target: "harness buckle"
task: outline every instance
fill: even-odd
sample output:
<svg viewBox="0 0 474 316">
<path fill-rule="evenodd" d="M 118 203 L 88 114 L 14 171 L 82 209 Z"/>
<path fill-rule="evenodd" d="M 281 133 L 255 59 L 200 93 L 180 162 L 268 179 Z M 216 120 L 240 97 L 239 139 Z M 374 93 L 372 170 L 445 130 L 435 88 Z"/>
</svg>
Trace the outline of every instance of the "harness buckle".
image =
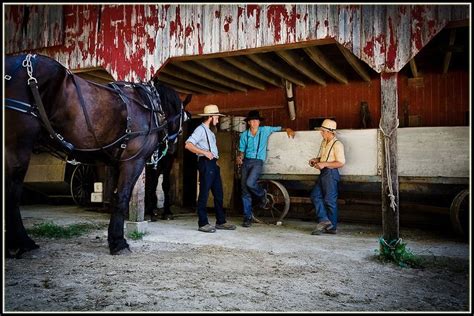
<svg viewBox="0 0 474 316">
<path fill-rule="evenodd" d="M 65 138 L 61 135 L 57 133 L 56 136 L 60 141 L 63 141 L 64 139 Z"/>
<path fill-rule="evenodd" d="M 12 77 L 9 75 L 5 75 L 4 78 L 6 80 L 11 80 Z"/>
<path fill-rule="evenodd" d="M 127 146 L 127 144 L 123 143 L 123 145 L 122 143 L 120 147 L 123 149 L 125 149 Z"/>
</svg>

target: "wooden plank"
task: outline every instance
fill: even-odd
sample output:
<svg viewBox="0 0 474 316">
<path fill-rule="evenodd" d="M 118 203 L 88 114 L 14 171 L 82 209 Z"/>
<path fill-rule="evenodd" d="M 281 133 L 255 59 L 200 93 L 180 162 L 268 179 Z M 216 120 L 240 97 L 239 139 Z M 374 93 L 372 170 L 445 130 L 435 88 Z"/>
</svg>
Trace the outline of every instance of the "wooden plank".
<svg viewBox="0 0 474 316">
<path fill-rule="evenodd" d="M 445 54 L 444 58 L 443 67 L 443 74 L 445 74 L 448 72 L 449 66 L 451 59 L 452 54 L 451 50 L 448 50 Z M 454 44 L 456 36 L 456 29 L 451 29 L 450 32 L 449 41 L 449 45 L 447 46 L 451 48 Z"/>
<path fill-rule="evenodd" d="M 220 51 L 232 51 L 237 49 L 237 41 L 238 25 L 237 21 L 238 11 L 238 7 L 234 5 L 220 5 L 220 28 L 221 32 L 220 39 Z"/>
<path fill-rule="evenodd" d="M 271 84 L 278 87 L 282 87 L 283 86 L 281 82 L 280 78 L 275 77 L 275 75 L 269 72 L 263 68 L 250 61 L 249 59 L 242 56 L 231 57 L 223 58 L 223 60 L 258 78 Z"/>
<path fill-rule="evenodd" d="M 171 64 L 169 64 L 163 69 L 159 72 L 168 74 L 174 77 L 182 79 L 195 84 L 200 85 L 207 88 L 212 90 L 216 90 L 220 92 L 228 93 L 234 90 L 229 89 L 214 82 L 209 81 L 203 78 L 179 68 Z"/>
<path fill-rule="evenodd" d="M 315 47 L 309 47 L 303 49 L 312 60 L 322 69 L 329 75 L 339 82 L 345 84 L 349 83 L 347 77 L 328 60 L 324 55 L 319 48 Z"/>
<path fill-rule="evenodd" d="M 223 86 L 245 92 L 247 91 L 246 87 L 245 87 L 218 74 L 209 71 L 205 68 L 193 62 L 188 62 L 182 63 L 173 63 L 176 67 L 181 68 L 198 76 L 200 76 L 214 82 L 216 82 Z"/>
<path fill-rule="evenodd" d="M 194 61 L 204 67 L 205 67 L 230 79 L 251 87 L 262 90 L 265 90 L 266 88 L 265 84 L 260 80 L 254 78 L 247 73 L 242 71 L 241 70 L 218 59 L 208 60 L 202 59 L 204 60 L 196 60 Z"/>
<path fill-rule="evenodd" d="M 159 81 L 175 86 L 185 89 L 197 92 L 203 94 L 213 94 L 216 92 L 215 91 L 207 89 L 203 87 L 180 79 L 181 78 L 176 78 L 164 73 L 161 73 L 156 77 Z"/>
<path fill-rule="evenodd" d="M 284 51 L 277 51 L 276 54 L 278 55 L 296 70 L 307 76 L 313 80 L 317 83 L 323 86 L 326 86 L 326 82 L 320 73 L 317 72 L 314 67 L 311 67 L 311 64 L 304 58 L 305 56 L 297 54 L 297 53 L 291 50 L 286 50 Z"/>
<path fill-rule="evenodd" d="M 358 59 L 347 49 L 338 43 L 337 46 L 345 58 L 352 67 L 359 75 L 364 81 L 368 82 L 372 81 L 371 80 L 370 76 L 360 63 Z"/>
<path fill-rule="evenodd" d="M 300 86 L 304 87 L 305 85 L 303 81 L 286 67 L 283 67 L 282 64 L 277 62 L 272 59 L 265 56 L 261 54 L 256 54 L 252 55 L 247 55 L 247 57 L 262 67 L 271 72 Z"/>
</svg>

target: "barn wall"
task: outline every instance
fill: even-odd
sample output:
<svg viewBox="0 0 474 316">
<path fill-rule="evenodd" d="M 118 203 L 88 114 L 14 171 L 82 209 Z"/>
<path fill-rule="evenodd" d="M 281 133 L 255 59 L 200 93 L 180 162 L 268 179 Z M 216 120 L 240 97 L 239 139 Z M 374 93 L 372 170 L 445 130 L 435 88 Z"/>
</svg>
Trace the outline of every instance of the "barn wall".
<svg viewBox="0 0 474 316">
<path fill-rule="evenodd" d="M 247 115 L 248 110 L 234 111 L 235 108 L 247 108 L 260 109 L 262 116 L 266 117 L 265 124 L 286 126 L 299 130 L 307 130 L 309 126 L 309 118 L 324 117 L 335 117 L 338 123 L 338 127 L 344 129 L 361 128 L 359 110 L 362 101 L 367 101 L 372 120 L 371 128 L 377 128 L 380 118 L 380 80 L 374 79 L 370 82 L 353 82 L 349 85 L 329 84 L 325 87 L 317 85 L 308 85 L 304 88 L 296 88 L 295 100 L 296 106 L 296 120 L 290 121 L 284 91 L 277 88 L 264 91 L 243 92 L 228 94 L 218 94 L 210 96 L 200 95 L 194 96 L 187 109 L 194 114 L 201 113 L 203 108 L 207 104 L 217 104 L 221 111 L 233 115 Z M 404 120 L 405 110 L 408 105 L 408 116 L 412 116 L 412 124 L 417 123 L 413 118 L 419 117 L 419 126 L 469 126 L 468 116 L 469 106 L 469 73 L 460 71 L 454 71 L 446 74 L 427 73 L 423 75 L 422 83 L 413 84 L 406 75 L 399 74 L 398 86 L 400 126 L 407 126 Z M 275 109 L 264 109 L 274 105 Z"/>
<path fill-rule="evenodd" d="M 265 5 L 227 4 L 119 5 L 109 4 L 105 5 L 63 5 L 65 34 L 62 45 L 53 46 L 48 40 L 50 32 L 38 32 L 35 22 L 46 16 L 38 13 L 28 21 L 24 20 L 23 5 L 5 5 L 5 51 L 10 54 L 25 50 L 31 50 L 51 56 L 71 69 L 91 67 L 103 67 L 118 80 L 134 81 L 148 79 L 171 57 L 190 56 L 252 49 L 322 39 L 334 39 L 378 72 L 397 72 L 449 22 L 469 18 L 469 5 L 339 5 L 291 4 Z M 26 47 L 20 45 L 37 36 L 46 48 L 38 49 L 37 45 Z"/>
</svg>

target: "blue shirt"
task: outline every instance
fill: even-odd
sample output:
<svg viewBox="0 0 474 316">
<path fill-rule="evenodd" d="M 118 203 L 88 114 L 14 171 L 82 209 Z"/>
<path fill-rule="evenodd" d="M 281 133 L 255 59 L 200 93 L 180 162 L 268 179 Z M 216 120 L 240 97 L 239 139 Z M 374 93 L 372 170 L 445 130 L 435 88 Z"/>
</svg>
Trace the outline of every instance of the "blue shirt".
<svg viewBox="0 0 474 316">
<path fill-rule="evenodd" d="M 283 127 L 279 126 L 259 126 L 258 130 L 255 136 L 253 136 L 249 129 L 241 133 L 240 137 L 239 150 L 240 152 L 244 152 L 244 158 L 259 159 L 265 161 L 266 157 L 267 145 L 269 136 L 274 132 L 281 131 Z"/>
<path fill-rule="evenodd" d="M 192 134 L 186 141 L 191 143 L 201 150 L 209 151 L 213 154 L 214 158 L 218 158 L 218 151 L 216 143 L 216 137 L 214 133 L 203 123 L 194 130 Z M 205 155 L 198 154 L 198 157 Z"/>
</svg>

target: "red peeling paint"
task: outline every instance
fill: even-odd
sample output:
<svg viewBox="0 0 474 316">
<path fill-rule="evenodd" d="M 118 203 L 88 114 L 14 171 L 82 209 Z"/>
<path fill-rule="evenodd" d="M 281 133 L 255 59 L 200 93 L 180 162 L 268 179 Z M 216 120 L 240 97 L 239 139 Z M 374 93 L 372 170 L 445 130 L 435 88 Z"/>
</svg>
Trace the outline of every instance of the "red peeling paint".
<svg viewBox="0 0 474 316">
<path fill-rule="evenodd" d="M 187 37 L 192 33 L 193 29 L 191 25 L 188 25 L 185 30 L 185 37 Z"/>
<path fill-rule="evenodd" d="M 269 5 L 267 10 L 267 14 L 268 28 L 273 24 L 274 30 L 274 34 L 275 42 L 280 42 L 281 38 L 281 28 L 282 26 L 280 22 L 283 16 L 283 22 L 286 27 L 287 33 L 287 39 L 289 34 L 294 34 L 295 27 L 296 23 L 296 8 L 294 5 L 292 8 L 290 15 L 289 15 L 285 5 Z"/>
<path fill-rule="evenodd" d="M 261 10 L 260 6 L 256 5 L 247 5 L 247 18 L 249 18 L 254 15 L 255 15 L 255 18 L 256 26 L 255 24 L 256 29 L 259 29 L 260 25 L 260 18 Z M 255 14 L 254 13 L 255 11 Z"/>
<path fill-rule="evenodd" d="M 371 41 L 366 41 L 366 44 L 363 49 L 364 53 L 369 57 L 373 57 L 374 53 L 374 44 L 373 40 L 369 40 Z"/>
<path fill-rule="evenodd" d="M 423 46 L 422 34 L 423 24 L 423 14 L 425 10 L 424 6 L 418 6 L 416 5 L 412 7 L 411 13 L 413 22 L 412 23 L 411 36 L 417 50 L 421 50 Z"/>
<path fill-rule="evenodd" d="M 216 10 L 214 13 L 215 18 L 220 18 L 221 14 L 220 11 Z"/>
<path fill-rule="evenodd" d="M 229 32 L 230 25 L 233 21 L 232 16 L 225 16 L 224 21 L 224 30 L 225 32 Z"/>
<path fill-rule="evenodd" d="M 197 23 L 198 37 L 198 54 L 201 55 L 203 54 L 203 45 L 200 32 L 201 31 L 200 24 L 201 23 Z"/>
<path fill-rule="evenodd" d="M 176 35 L 175 36 L 179 35 L 182 31 L 183 30 L 183 26 L 181 22 L 180 11 L 180 7 L 176 7 L 175 20 L 170 22 L 170 36 Z"/>
<path fill-rule="evenodd" d="M 380 45 L 380 53 L 383 54 L 386 52 L 386 38 L 385 34 L 381 33 L 375 39 Z"/>
<path fill-rule="evenodd" d="M 238 12 L 237 14 L 238 18 L 239 18 L 243 16 L 244 8 L 244 7 L 239 6 L 238 8 Z"/>
<path fill-rule="evenodd" d="M 382 72 L 381 74 L 381 78 L 384 80 L 389 80 L 393 78 L 393 77 L 398 75 L 398 73 L 394 72 Z"/>
<path fill-rule="evenodd" d="M 397 52 L 397 42 L 395 38 L 392 22 L 392 18 L 390 17 L 389 16 L 388 23 L 389 41 L 388 48 L 386 56 L 386 65 L 389 69 L 393 69 L 394 68 Z"/>
</svg>

